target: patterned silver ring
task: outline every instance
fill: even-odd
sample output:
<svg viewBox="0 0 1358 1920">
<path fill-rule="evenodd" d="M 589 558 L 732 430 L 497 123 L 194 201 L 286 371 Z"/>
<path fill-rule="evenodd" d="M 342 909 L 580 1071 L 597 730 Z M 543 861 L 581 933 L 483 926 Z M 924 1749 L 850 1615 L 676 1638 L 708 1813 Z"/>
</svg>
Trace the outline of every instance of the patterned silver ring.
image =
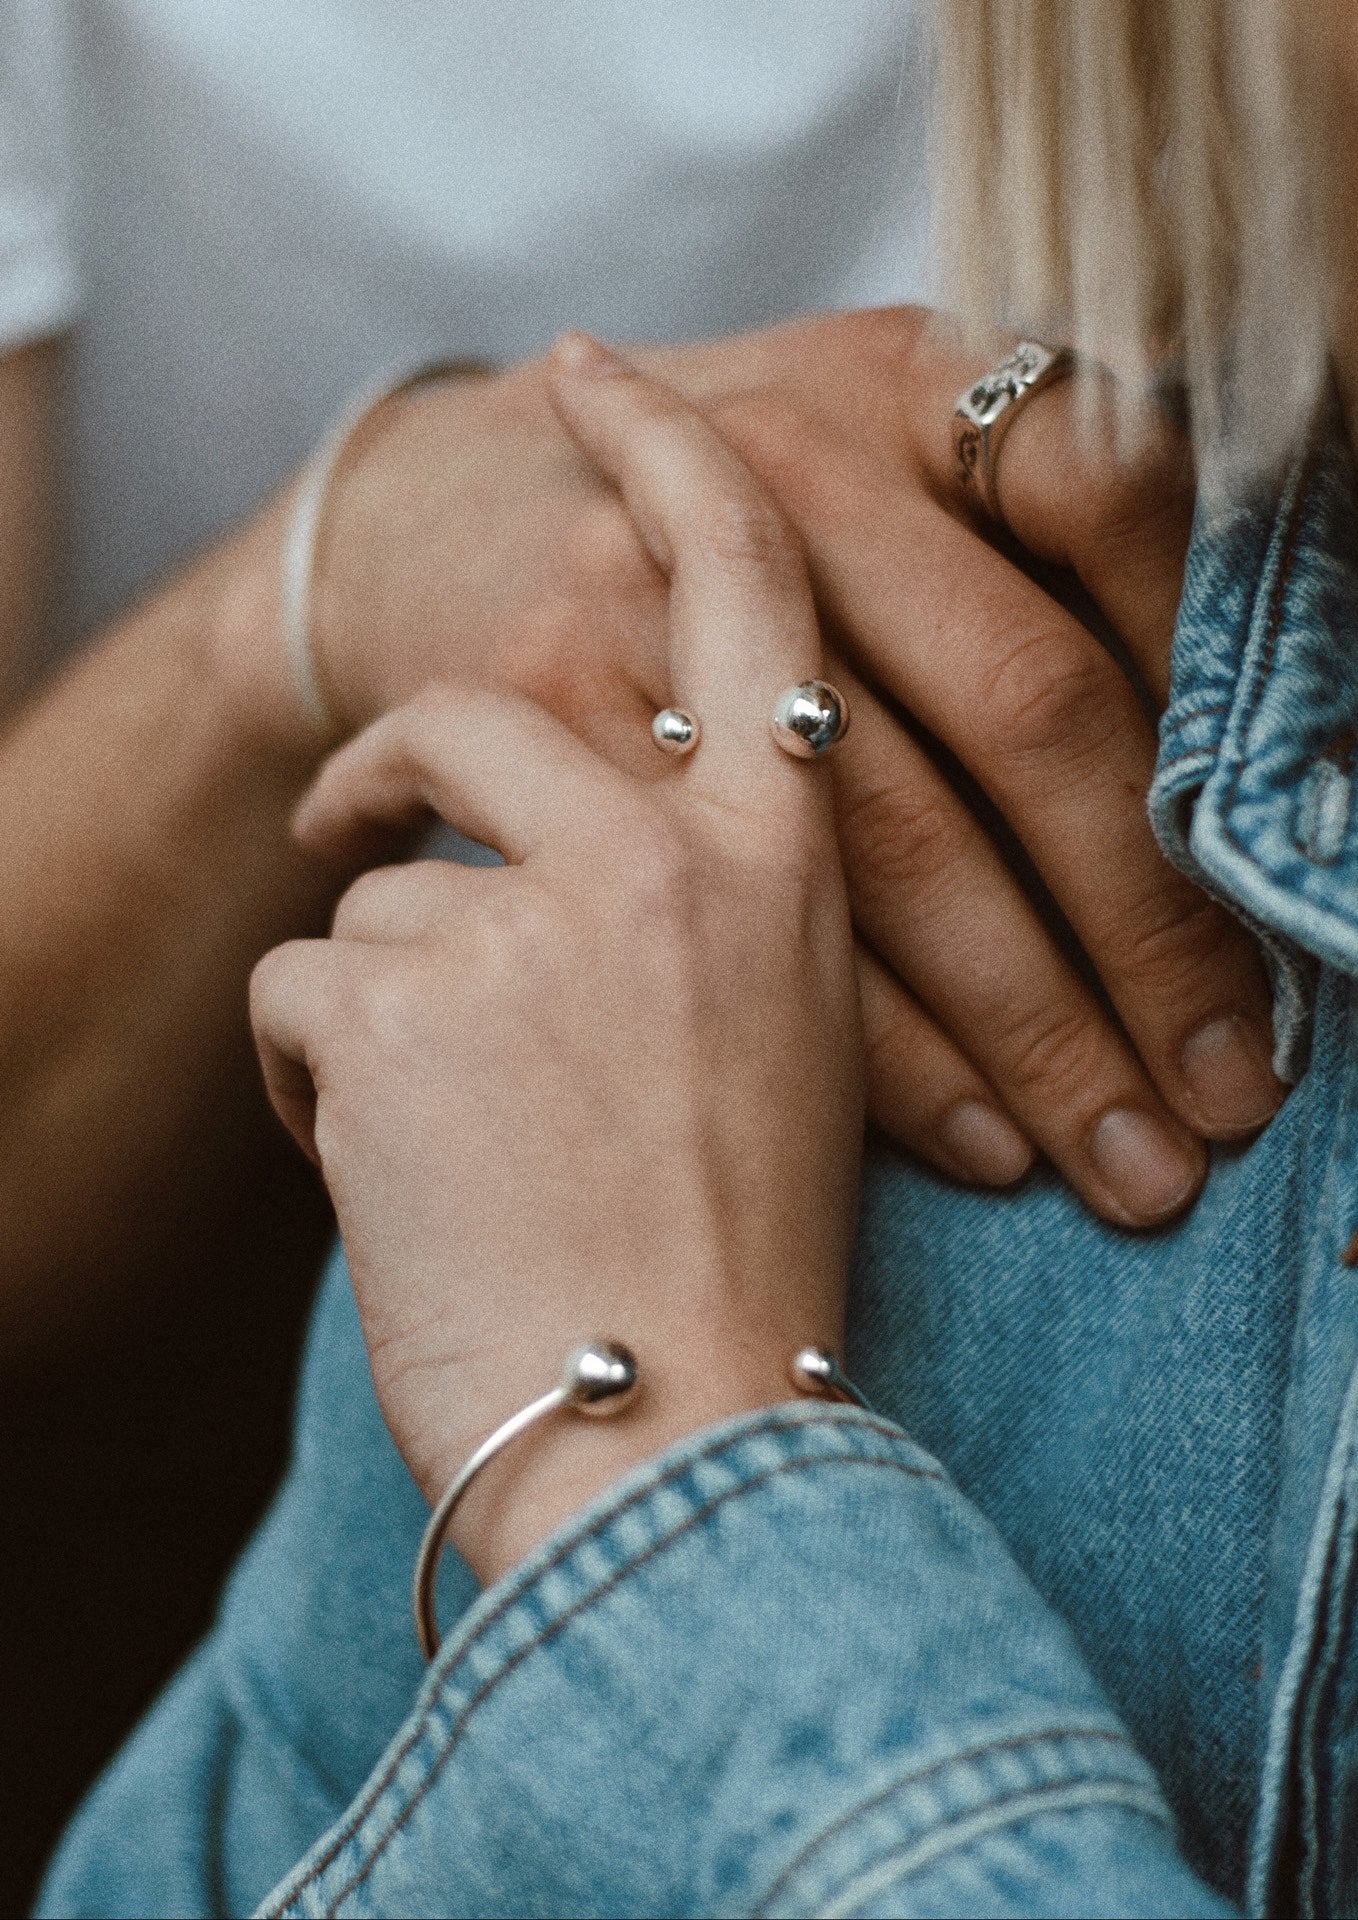
<svg viewBox="0 0 1358 1920">
<path fill-rule="evenodd" d="M 1076 361 L 1069 348 L 1053 348 L 1025 340 L 1004 360 L 958 398 L 954 411 L 954 446 L 963 474 L 964 484 L 975 490 L 991 519 L 1005 525 L 996 490 L 996 468 L 1002 441 L 1026 402 L 1072 370 Z"/>
</svg>

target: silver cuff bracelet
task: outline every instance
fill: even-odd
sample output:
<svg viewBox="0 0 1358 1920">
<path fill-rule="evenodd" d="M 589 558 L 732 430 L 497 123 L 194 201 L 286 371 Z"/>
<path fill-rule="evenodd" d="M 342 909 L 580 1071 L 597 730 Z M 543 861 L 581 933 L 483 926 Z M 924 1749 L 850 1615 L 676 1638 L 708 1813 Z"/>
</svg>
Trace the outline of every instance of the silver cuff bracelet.
<svg viewBox="0 0 1358 1920">
<path fill-rule="evenodd" d="M 640 1378 L 637 1360 L 628 1348 L 610 1339 L 580 1345 L 567 1356 L 558 1384 L 511 1416 L 476 1449 L 434 1507 L 422 1539 L 414 1572 L 413 1607 L 418 1642 L 427 1661 L 434 1659 L 442 1642 L 434 1602 L 437 1573 L 451 1517 L 479 1471 L 520 1434 L 560 1408 L 589 1416 L 606 1417 L 623 1409 L 635 1395 Z M 822 1349 L 807 1346 L 794 1356 L 789 1369 L 792 1382 L 801 1392 L 834 1395 L 872 1412 L 871 1404 L 845 1374 L 837 1358 Z"/>
</svg>

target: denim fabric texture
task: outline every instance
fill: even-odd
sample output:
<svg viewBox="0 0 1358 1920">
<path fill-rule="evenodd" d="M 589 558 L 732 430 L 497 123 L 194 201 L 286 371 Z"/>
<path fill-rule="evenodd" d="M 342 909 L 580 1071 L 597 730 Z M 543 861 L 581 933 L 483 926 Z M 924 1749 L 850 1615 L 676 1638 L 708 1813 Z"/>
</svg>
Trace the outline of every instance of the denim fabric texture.
<svg viewBox="0 0 1358 1920">
<path fill-rule="evenodd" d="M 853 1291 L 848 1362 L 883 1417 L 801 1402 L 697 1435 L 604 1496 L 486 1594 L 450 1554 L 440 1601 L 448 1642 L 426 1673 L 409 1627 L 409 1573 L 426 1511 L 377 1414 L 342 1257 L 322 1288 L 300 1390 L 295 1458 L 272 1512 L 229 1583 L 215 1632 L 91 1793 L 50 1871 L 44 1914 L 766 1914 L 770 1915 L 1358 1913 L 1358 1666 L 1351 1627 L 1358 1574 L 1358 1274 L 1343 1261 L 1358 1224 L 1353 976 L 1358 975 L 1358 842 L 1351 807 L 1358 741 L 1358 513 L 1350 455 L 1332 415 L 1274 500 L 1202 510 L 1189 569 L 1151 814 L 1169 854 L 1256 926 L 1276 966 L 1279 1055 L 1295 1090 L 1271 1128 L 1246 1150 L 1219 1152 L 1204 1199 L 1175 1231 L 1134 1238 L 1100 1224 L 1049 1175 L 1009 1199 L 962 1192 L 882 1147 L 869 1157 Z"/>
</svg>

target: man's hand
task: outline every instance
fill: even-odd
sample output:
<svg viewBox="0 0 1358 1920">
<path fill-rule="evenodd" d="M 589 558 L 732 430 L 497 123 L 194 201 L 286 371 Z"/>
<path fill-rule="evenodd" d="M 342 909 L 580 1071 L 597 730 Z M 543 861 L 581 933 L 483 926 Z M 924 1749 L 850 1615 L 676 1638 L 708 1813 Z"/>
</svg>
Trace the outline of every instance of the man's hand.
<svg viewBox="0 0 1358 1920">
<path fill-rule="evenodd" d="M 1270 992 L 1246 933 L 1166 864 L 1155 846 L 1143 805 L 1155 757 L 1155 731 L 1132 681 L 1100 643 L 1017 563 L 1027 554 L 1081 584 L 1118 636 L 1152 700 L 1162 706 L 1193 498 L 1186 451 L 1169 427 L 1152 419 L 1135 460 L 1115 460 L 1111 430 L 1080 438 L 1069 383 L 1035 398 L 1006 440 L 999 485 L 1013 543 L 978 522 L 955 465 L 950 432 L 954 395 L 984 368 L 911 309 L 813 320 L 714 344 L 634 355 L 685 391 L 772 489 L 806 547 L 836 678 L 849 683 L 855 725 L 836 767 L 839 830 L 857 922 L 874 1117 L 897 1139 L 952 1176 L 1003 1187 L 1044 1151 L 1097 1211 L 1121 1225 L 1151 1225 L 1181 1212 L 1205 1176 L 1203 1140 L 1241 1137 L 1266 1122 L 1283 1096 L 1270 1071 Z M 538 364 L 485 382 L 419 393 L 398 403 L 340 477 L 322 540 L 316 602 L 320 670 L 347 723 L 358 726 L 431 680 L 471 671 L 536 698 L 619 765 L 642 776 L 659 771 L 647 723 L 668 699 L 663 583 L 613 491 L 579 457 L 552 414 Z M 941 765 L 960 766 L 1002 816 L 1100 977 L 1108 1008 Z"/>
</svg>

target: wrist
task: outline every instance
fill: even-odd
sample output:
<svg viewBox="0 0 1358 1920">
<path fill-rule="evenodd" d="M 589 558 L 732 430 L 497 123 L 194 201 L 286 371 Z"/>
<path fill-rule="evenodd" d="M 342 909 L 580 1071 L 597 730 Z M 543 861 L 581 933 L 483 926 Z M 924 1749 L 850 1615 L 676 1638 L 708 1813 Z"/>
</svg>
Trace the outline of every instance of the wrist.
<svg viewBox="0 0 1358 1920">
<path fill-rule="evenodd" d="M 239 726 L 250 736 L 316 763 L 342 739 L 417 689 L 421 675 L 401 670 L 417 605 L 412 603 L 409 552 L 401 547 L 398 509 L 409 482 L 395 429 L 412 408 L 460 394 L 480 370 L 469 363 L 424 375 L 376 400 L 345 437 L 322 488 L 318 525 L 304 557 L 307 576 L 299 607 L 288 610 L 284 557 L 310 469 L 303 470 L 218 556 L 210 646 L 214 663 Z M 312 684 L 306 687 L 294 652 L 303 648 Z M 289 635 L 290 616 L 304 631 Z"/>
<path fill-rule="evenodd" d="M 291 664 L 283 631 L 282 588 L 282 551 L 293 495 L 289 492 L 276 499 L 221 551 L 210 564 L 207 598 L 207 648 L 236 733 L 244 740 L 313 768 L 335 742 L 307 706 Z"/>
<path fill-rule="evenodd" d="M 423 524 L 431 503 L 430 474 L 444 478 L 473 429 L 479 402 L 494 369 L 469 361 L 429 370 L 375 402 L 345 440 L 330 474 L 311 558 L 308 643 L 316 681 L 327 707 L 345 732 L 353 732 L 418 691 L 430 675 L 422 662 L 456 671 L 453 642 L 458 622 L 450 618 L 445 581 L 435 597 L 430 589 L 431 559 L 446 563 L 450 543 L 445 502 L 437 524 Z"/>
<path fill-rule="evenodd" d="M 731 1417 L 787 1401 L 797 1395 L 788 1370 L 796 1342 L 772 1349 L 748 1346 L 677 1347 L 653 1341 L 639 1355 L 638 1387 L 614 1418 L 592 1418 L 562 1407 L 517 1437 L 479 1472 L 453 1516 L 448 1536 L 485 1585 L 502 1576 L 570 1516 L 630 1471 L 693 1433 Z M 445 1431 L 438 1444 L 406 1455 L 432 1507 L 491 1430 L 553 1384 L 559 1365 L 510 1389 L 499 1379 L 483 1396 L 465 1376 L 434 1389 L 430 1401 L 443 1404 Z M 488 1408 L 484 1424 L 451 1438 L 447 1410 L 474 1405 Z"/>
</svg>

